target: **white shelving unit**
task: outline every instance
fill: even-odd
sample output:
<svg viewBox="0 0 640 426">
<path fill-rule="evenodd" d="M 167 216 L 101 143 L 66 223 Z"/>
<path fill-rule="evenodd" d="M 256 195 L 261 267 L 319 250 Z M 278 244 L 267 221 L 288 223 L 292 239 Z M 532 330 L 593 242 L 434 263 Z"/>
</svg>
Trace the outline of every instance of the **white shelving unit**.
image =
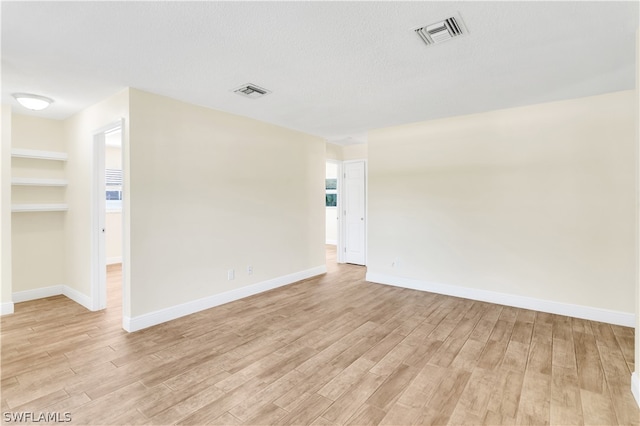
<svg viewBox="0 0 640 426">
<path fill-rule="evenodd" d="M 68 209 L 68 204 L 12 204 L 12 212 L 44 212 L 67 211 Z"/>
<path fill-rule="evenodd" d="M 65 179 L 50 179 L 28 178 L 21 178 L 13 177 L 12 180 L 12 185 L 17 186 L 67 186 L 69 182 Z"/>
<path fill-rule="evenodd" d="M 68 154 L 63 152 L 49 151 L 36 150 L 26 149 L 19 149 L 15 148 L 17 149 L 12 149 L 11 153 L 12 157 L 21 158 L 40 159 L 44 160 L 67 161 L 68 157 Z"/>
<path fill-rule="evenodd" d="M 14 148 L 10 151 L 13 158 L 22 158 L 40 160 L 67 161 L 69 155 L 63 152 L 25 149 Z M 12 177 L 12 186 L 60 187 L 68 186 L 68 181 L 64 179 L 38 178 L 21 177 Z M 33 204 L 12 204 L 12 212 L 60 212 L 68 210 L 68 205 L 63 203 L 51 204 L 53 203 L 35 203 Z"/>
</svg>

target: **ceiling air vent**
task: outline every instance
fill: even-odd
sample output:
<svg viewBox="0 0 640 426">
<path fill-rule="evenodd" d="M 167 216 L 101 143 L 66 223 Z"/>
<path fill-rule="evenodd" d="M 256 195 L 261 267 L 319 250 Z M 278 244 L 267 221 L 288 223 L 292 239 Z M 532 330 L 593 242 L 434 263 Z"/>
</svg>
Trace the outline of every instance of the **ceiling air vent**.
<svg viewBox="0 0 640 426">
<path fill-rule="evenodd" d="M 272 92 L 271 91 L 250 83 L 244 85 L 234 89 L 232 91 L 242 96 L 247 97 L 253 99 L 259 98 L 268 94 Z"/>
<path fill-rule="evenodd" d="M 414 29 L 414 30 L 420 37 L 425 44 L 430 45 L 440 43 L 462 35 L 467 32 L 461 19 L 458 15 L 458 17 L 451 17 L 439 22 L 418 28 Z"/>
</svg>

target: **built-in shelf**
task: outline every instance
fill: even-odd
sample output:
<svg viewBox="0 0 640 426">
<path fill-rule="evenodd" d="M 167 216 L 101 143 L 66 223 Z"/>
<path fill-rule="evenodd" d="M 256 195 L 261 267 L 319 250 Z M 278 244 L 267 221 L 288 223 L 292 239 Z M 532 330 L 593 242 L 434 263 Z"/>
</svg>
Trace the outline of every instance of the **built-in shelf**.
<svg viewBox="0 0 640 426">
<path fill-rule="evenodd" d="M 52 179 L 30 178 L 21 178 L 13 177 L 12 180 L 12 185 L 17 186 L 67 186 L 68 182 L 66 179 Z"/>
<path fill-rule="evenodd" d="M 13 158 L 21 158 L 43 160 L 67 161 L 68 157 L 67 153 L 54 151 L 50 151 L 27 149 L 15 148 L 10 151 Z M 68 185 L 68 180 L 64 179 L 42 178 L 18 177 L 13 177 L 11 181 L 13 186 L 28 186 L 51 187 L 63 187 Z M 38 203 L 28 204 L 12 204 L 12 212 L 45 212 L 68 211 L 68 204 Z"/>
<path fill-rule="evenodd" d="M 12 204 L 12 212 L 45 212 L 64 211 L 68 210 L 68 204 Z"/>
<path fill-rule="evenodd" d="M 68 154 L 63 152 L 49 151 L 36 150 L 26 149 L 20 149 L 14 148 L 11 152 L 12 157 L 26 158 L 37 159 L 50 160 L 63 161 L 67 161 L 68 157 Z"/>
</svg>

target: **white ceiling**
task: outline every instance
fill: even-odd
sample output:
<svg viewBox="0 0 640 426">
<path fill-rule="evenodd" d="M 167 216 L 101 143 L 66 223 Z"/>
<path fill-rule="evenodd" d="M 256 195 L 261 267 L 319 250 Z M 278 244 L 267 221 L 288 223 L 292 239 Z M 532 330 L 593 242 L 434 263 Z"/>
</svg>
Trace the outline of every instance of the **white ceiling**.
<svg viewBox="0 0 640 426">
<path fill-rule="evenodd" d="M 49 109 L 32 115 L 62 119 L 129 86 L 196 104 L 250 117 L 319 136 L 341 144 L 365 140 L 368 130 L 392 125 L 635 88 L 635 36 L 639 13 L 638 2 L 201 2 L 2 2 L 2 102 L 13 105 L 17 113 L 28 113 L 9 94 L 16 92 L 30 92 L 54 98 L 55 102 Z M 431 23 L 459 12 L 470 34 L 428 48 L 411 29 Z M 249 81 L 274 92 L 255 101 L 229 91 Z"/>
</svg>

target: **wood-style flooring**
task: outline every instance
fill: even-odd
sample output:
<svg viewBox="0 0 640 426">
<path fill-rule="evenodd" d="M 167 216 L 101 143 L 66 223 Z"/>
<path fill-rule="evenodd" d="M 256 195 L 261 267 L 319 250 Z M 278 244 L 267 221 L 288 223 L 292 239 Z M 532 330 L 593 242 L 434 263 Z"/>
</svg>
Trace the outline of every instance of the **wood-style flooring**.
<svg viewBox="0 0 640 426">
<path fill-rule="evenodd" d="M 319 424 L 479 424 L 628 425 L 640 423 L 640 413 L 630 392 L 630 376 L 634 368 L 634 329 L 364 282 L 364 267 L 335 264 L 335 251 L 328 247 L 328 274 L 129 334 L 121 330 L 120 268 L 114 267 L 109 270 L 110 289 L 109 307 L 103 312 L 90 312 L 63 296 L 16 304 L 15 314 L 2 317 L 1 408 L 5 422 L 6 413 L 29 412 L 71 413 L 72 424 L 186 424 Z"/>
</svg>

